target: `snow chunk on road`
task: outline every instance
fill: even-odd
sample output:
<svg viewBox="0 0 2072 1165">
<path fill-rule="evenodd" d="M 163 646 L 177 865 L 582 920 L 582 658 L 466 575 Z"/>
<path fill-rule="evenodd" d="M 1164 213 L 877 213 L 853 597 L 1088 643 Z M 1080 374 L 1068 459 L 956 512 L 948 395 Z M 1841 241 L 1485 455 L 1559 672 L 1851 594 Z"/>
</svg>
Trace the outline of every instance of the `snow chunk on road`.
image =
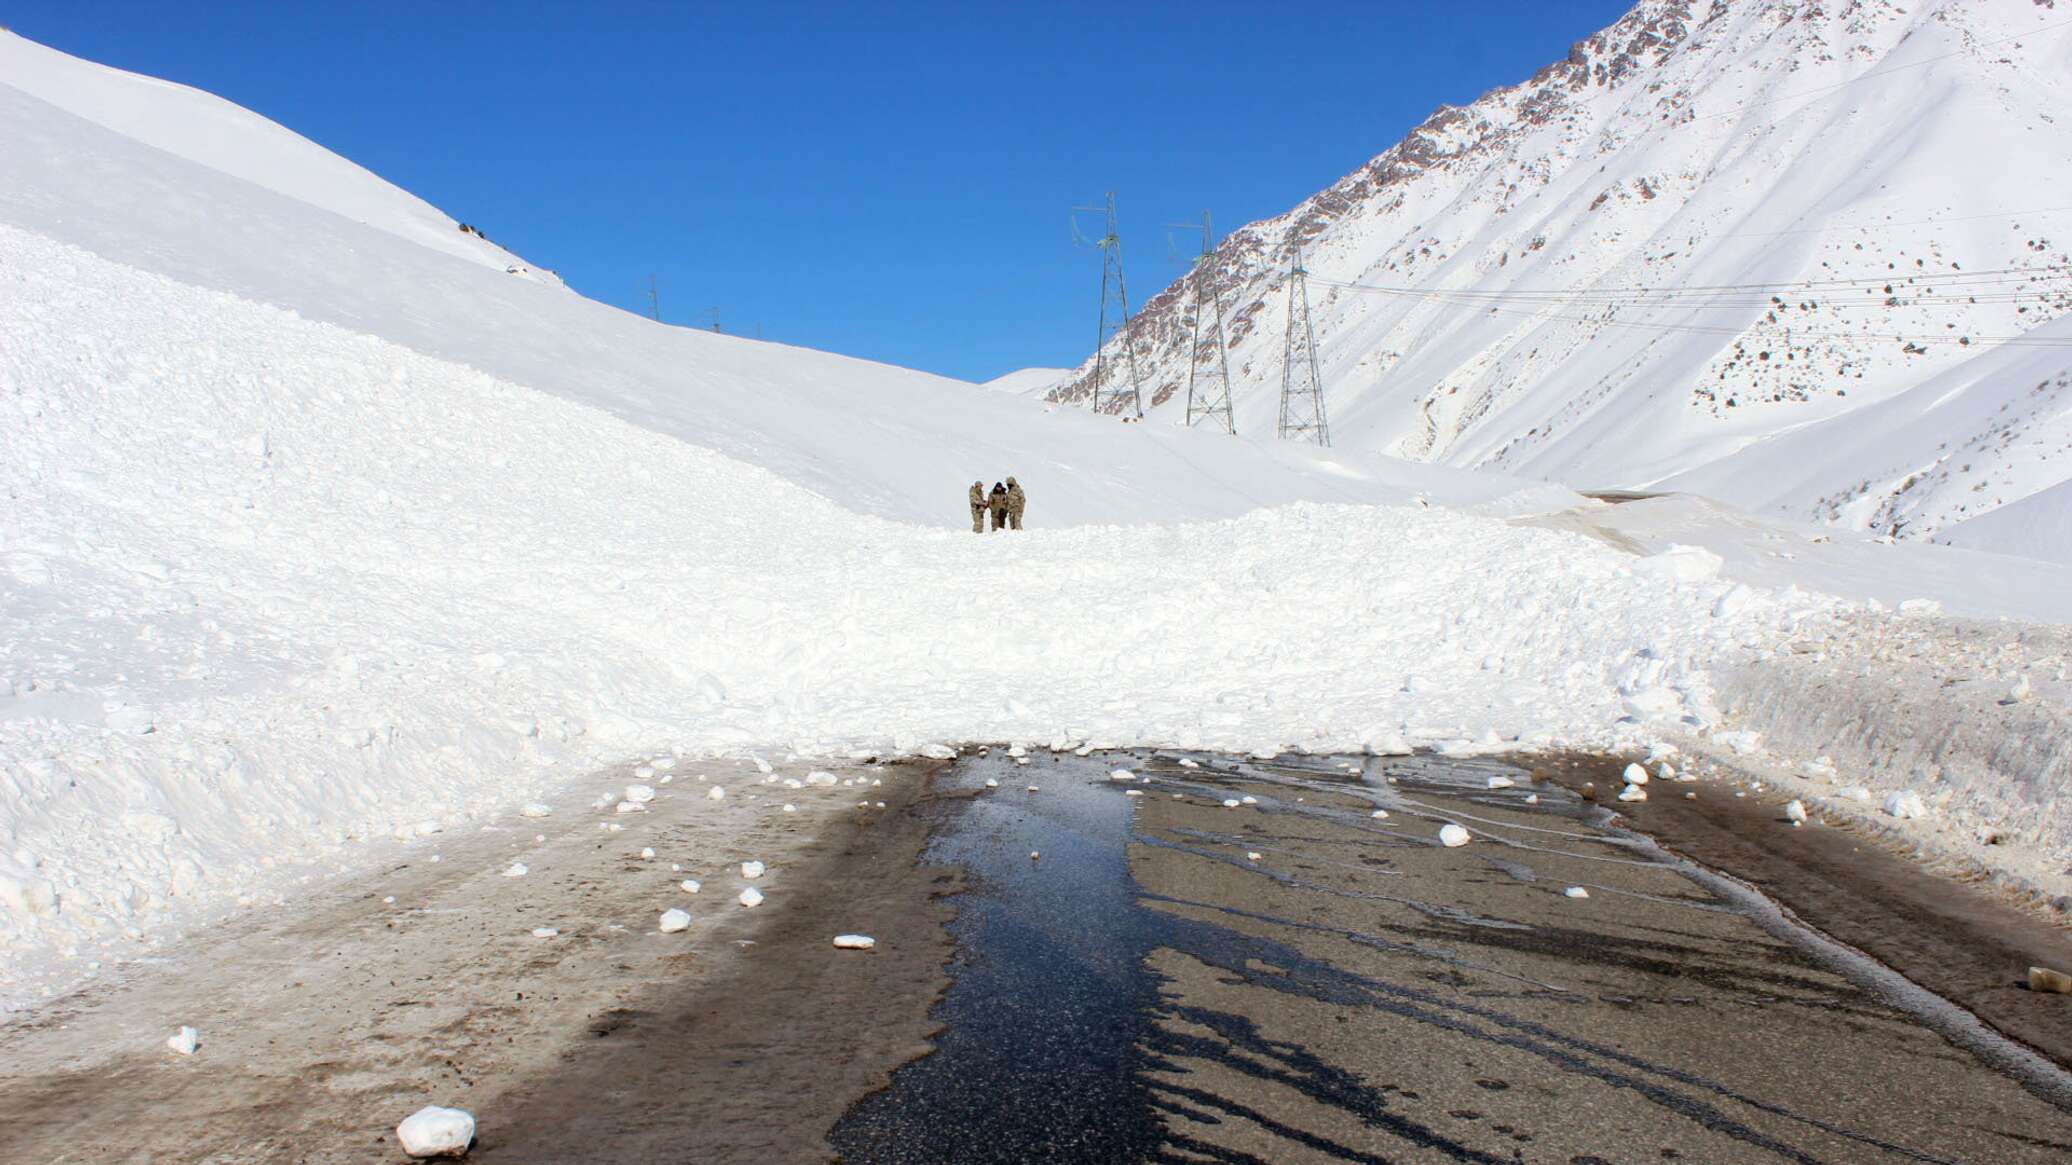
<svg viewBox="0 0 2072 1165">
<path fill-rule="evenodd" d="M 741 862 L 741 875 L 747 879 L 757 879 L 767 870 L 765 863 L 755 860 Z"/>
<path fill-rule="evenodd" d="M 654 800 L 656 793 L 655 789 L 645 784 L 634 784 L 626 787 L 624 794 L 624 801 L 643 804 Z"/>
<path fill-rule="evenodd" d="M 432 1105 L 419 1109 L 396 1127 L 396 1134 L 406 1154 L 416 1158 L 453 1157 L 463 1156 L 475 1138 L 476 1121 L 473 1115 L 463 1110 Z"/>
<path fill-rule="evenodd" d="M 1579 886 L 1569 886 L 1563 892 L 1566 897 L 1574 899 L 1586 899 L 1591 897 L 1586 887 Z"/>
<path fill-rule="evenodd" d="M 529 874 L 529 868 L 521 862 L 514 862 L 501 872 L 503 877 L 521 877 Z"/>
<path fill-rule="evenodd" d="M 1641 764 L 1634 763 L 1627 765 L 1623 773 L 1625 781 L 1628 785 L 1645 785 L 1649 783 L 1650 776 L 1645 768 Z"/>
<path fill-rule="evenodd" d="M 1457 824 L 1447 823 L 1440 830 L 1438 836 L 1442 845 L 1451 848 L 1463 846 L 1469 843 L 1471 835 L 1467 829 Z"/>
<path fill-rule="evenodd" d="M 531 932 L 532 936 L 536 938 L 550 938 L 557 937 L 560 933 L 557 928 L 551 927 L 536 927 Z"/>
<path fill-rule="evenodd" d="M 1490 776 L 1487 780 L 1487 787 L 1491 790 L 1499 790 L 1513 787 L 1515 782 L 1512 778 L 1505 776 Z"/>
<path fill-rule="evenodd" d="M 620 802 L 616 805 L 615 812 L 619 814 L 646 812 L 646 804 L 629 800 Z"/>
<path fill-rule="evenodd" d="M 661 933 L 673 933 L 682 931 L 688 928 L 691 922 L 691 916 L 685 911 L 679 908 L 671 908 L 662 913 L 659 919 L 658 926 Z"/>
<path fill-rule="evenodd" d="M 761 904 L 764 899 L 762 893 L 752 886 L 743 890 L 737 900 L 743 908 L 752 908 Z"/>
<path fill-rule="evenodd" d="M 1114 781 L 1130 781 L 1135 779 L 1135 775 L 1131 770 L 1118 768 L 1112 771 L 1109 778 Z"/>
<path fill-rule="evenodd" d="M 1647 800 L 1647 791 L 1638 784 L 1627 784 L 1618 795 L 1618 800 L 1622 802 L 1643 802 Z"/>
<path fill-rule="evenodd" d="M 708 792 L 707 798 L 714 801 L 723 800 L 726 794 L 724 787 L 717 785 L 712 785 Z"/>
<path fill-rule="evenodd" d="M 528 818 L 542 818 L 550 815 L 552 811 L 551 807 L 544 803 L 538 802 L 533 802 L 523 805 L 518 811 L 520 816 Z"/>
<path fill-rule="evenodd" d="M 1784 817 L 1795 825 L 1802 824 L 1808 820 L 1808 813 L 1801 800 L 1794 799 L 1787 804 L 1784 809 Z"/>
<path fill-rule="evenodd" d="M 834 937 L 833 946 L 838 949 L 855 950 L 872 950 L 875 946 L 875 939 L 870 936 L 858 934 L 842 934 Z"/>
<path fill-rule="evenodd" d="M 168 1048 L 174 1052 L 183 1056 L 193 1056 L 198 1049 L 200 1043 L 198 1030 L 191 1026 L 183 1025 L 165 1041 Z"/>
<path fill-rule="evenodd" d="M 811 771 L 805 779 L 807 785 L 818 787 L 831 787 L 839 784 L 839 779 L 835 774 L 825 771 Z"/>
<path fill-rule="evenodd" d="M 679 883 L 681 889 L 688 893 L 695 894 L 699 893 L 702 885 L 698 880 L 692 879 L 686 879 Z"/>
<path fill-rule="evenodd" d="M 918 753 L 926 759 L 945 760 L 954 759 L 957 754 L 955 749 L 939 743 L 925 744 Z"/>
<path fill-rule="evenodd" d="M 1905 820 L 1922 818 L 1928 815 L 1928 808 L 1920 795 L 1912 790 L 1903 790 L 1889 794 L 1884 803 L 1884 811 L 1893 817 Z"/>
</svg>

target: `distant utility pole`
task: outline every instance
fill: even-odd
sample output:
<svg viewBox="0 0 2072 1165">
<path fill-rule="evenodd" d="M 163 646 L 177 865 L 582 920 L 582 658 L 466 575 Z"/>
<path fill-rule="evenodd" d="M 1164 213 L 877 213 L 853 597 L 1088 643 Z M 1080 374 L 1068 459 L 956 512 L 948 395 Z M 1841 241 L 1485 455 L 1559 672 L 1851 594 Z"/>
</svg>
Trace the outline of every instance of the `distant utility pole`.
<svg viewBox="0 0 2072 1165">
<path fill-rule="evenodd" d="M 1114 192 L 1107 193 L 1105 207 L 1077 207 L 1074 212 L 1105 212 L 1106 231 L 1097 244 L 1104 255 L 1095 369 L 1090 396 L 1093 411 L 1143 417 L 1142 400 L 1121 257 Z M 1107 386 L 1111 362 L 1106 350 L 1112 337 L 1121 336 L 1122 368 L 1114 370 L 1124 378 L 1112 388 Z"/>
<path fill-rule="evenodd" d="M 1330 445 L 1309 305 L 1306 290 L 1306 271 L 1298 245 L 1294 251 L 1289 279 L 1288 317 L 1284 350 L 1283 378 L 1277 436 L 1283 439 L 1313 440 L 1322 448 Z"/>
<path fill-rule="evenodd" d="M 1204 421 L 1224 427 L 1227 433 L 1235 433 L 1230 394 L 1224 321 L 1220 298 L 1209 283 L 1213 254 L 1213 237 L 1209 212 L 1204 210 L 1202 224 L 1202 252 L 1195 266 L 1193 332 L 1188 387 L 1186 424 L 1192 427 Z M 1204 352 L 1203 324 L 1206 319 L 1210 322 L 1211 333 L 1206 343 L 1213 351 Z"/>
<path fill-rule="evenodd" d="M 656 277 L 651 273 L 650 283 L 651 316 L 655 321 L 660 322 L 659 301 Z"/>
</svg>

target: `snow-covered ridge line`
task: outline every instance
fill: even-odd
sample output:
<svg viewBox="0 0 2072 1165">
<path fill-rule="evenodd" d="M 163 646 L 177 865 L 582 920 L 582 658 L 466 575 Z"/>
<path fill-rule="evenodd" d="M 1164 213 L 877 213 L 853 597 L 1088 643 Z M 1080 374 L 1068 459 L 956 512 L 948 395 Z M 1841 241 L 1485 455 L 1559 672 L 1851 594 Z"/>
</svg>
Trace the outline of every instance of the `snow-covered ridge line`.
<svg viewBox="0 0 2072 1165">
<path fill-rule="evenodd" d="M 464 226 L 429 204 L 273 121 L 217 96 L 185 85 L 102 66 L 43 46 L 0 28 L 0 83 L 31 92 L 81 118 L 142 143 L 439 252 L 535 281 L 559 286 L 558 277 L 493 244 L 476 229 Z"/>
<path fill-rule="evenodd" d="M 1639 739 L 1654 719 L 1710 721 L 1710 661 L 1738 657 L 1829 600 L 1729 587 L 1694 553 L 1636 560 L 1588 540 L 1441 509 L 1300 505 L 1181 528 L 1084 528 L 987 539 L 859 517 L 769 474 L 616 418 L 364 335 L 146 273 L 14 229 L 0 228 L 0 331 L 21 341 L 0 351 L 0 491 L 11 503 L 0 516 L 0 769 L 0 946 L 15 996 L 70 973 L 51 960 L 126 951 L 238 902 L 269 901 L 300 875 L 375 861 L 395 838 L 481 819 L 611 759 L 669 748 L 691 759 L 768 745 L 807 754 L 904 753 L 941 740 L 1072 740 L 1241 750 Z M 1160 578 L 1172 601 L 1120 616 L 1114 600 Z"/>
<path fill-rule="evenodd" d="M 1964 522 L 2072 477 L 2063 392 L 2028 394 L 2072 375 L 2072 330 L 2038 330 L 2072 311 L 2071 161 L 2057 145 L 2072 104 L 2072 21 L 2062 7 L 2025 0 L 1933 0 L 1904 6 L 1868 0 L 1647 0 L 1526 82 L 1438 112 L 1381 155 L 1284 215 L 1235 230 L 1213 256 L 1208 274 L 1229 315 L 1239 431 L 1272 432 L 1282 360 L 1286 270 L 1297 245 L 1305 257 L 1335 444 L 1558 480 L 1582 488 L 1689 488 L 1759 512 L 2072 561 L 2062 534 L 2039 545 L 2016 530 L 1967 539 Z M 1183 279 L 1150 300 L 1136 324 L 1152 411 L 1178 422 L 1189 363 L 1191 285 Z M 1084 402 L 1091 359 L 1053 399 Z M 2062 497 L 2022 529 L 2069 521 Z"/>
</svg>

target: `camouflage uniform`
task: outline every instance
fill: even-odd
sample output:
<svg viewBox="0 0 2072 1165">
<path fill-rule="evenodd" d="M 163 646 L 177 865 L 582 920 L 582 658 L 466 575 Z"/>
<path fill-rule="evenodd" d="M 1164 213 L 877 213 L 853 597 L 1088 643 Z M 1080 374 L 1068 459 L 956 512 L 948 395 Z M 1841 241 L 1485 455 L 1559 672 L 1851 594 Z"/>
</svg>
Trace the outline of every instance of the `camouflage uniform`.
<svg viewBox="0 0 2072 1165">
<path fill-rule="evenodd" d="M 987 496 L 981 481 L 975 481 L 968 492 L 973 533 L 985 533 L 985 520 L 988 507 Z"/>
<path fill-rule="evenodd" d="M 989 496 L 989 501 L 992 518 L 992 531 L 997 532 L 1006 528 L 1009 505 L 1007 493 L 1003 485 L 997 483 Z"/>
<path fill-rule="evenodd" d="M 1022 529 L 1022 520 L 1026 505 L 1026 494 L 1013 477 L 1008 477 L 1006 481 L 1007 493 L 1007 511 L 1011 530 L 1018 531 Z"/>
</svg>

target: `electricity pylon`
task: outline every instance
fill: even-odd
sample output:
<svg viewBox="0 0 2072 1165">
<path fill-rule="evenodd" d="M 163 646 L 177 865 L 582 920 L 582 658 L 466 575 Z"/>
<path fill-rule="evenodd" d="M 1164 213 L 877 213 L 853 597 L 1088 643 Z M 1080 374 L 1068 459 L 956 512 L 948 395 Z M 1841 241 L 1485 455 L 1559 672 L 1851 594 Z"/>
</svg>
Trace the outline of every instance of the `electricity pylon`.
<svg viewBox="0 0 2072 1165">
<path fill-rule="evenodd" d="M 1190 427 L 1204 421 L 1219 423 L 1229 433 L 1234 434 L 1223 311 L 1220 299 L 1210 284 L 1213 249 L 1213 238 L 1209 212 L 1205 210 L 1202 222 L 1202 253 L 1195 267 L 1193 335 L 1188 385 L 1186 424 Z M 1214 350 L 1205 354 L 1203 333 L 1204 320 L 1209 321 L 1212 332 L 1206 344 Z"/>
<path fill-rule="evenodd" d="M 1103 270 L 1095 367 L 1090 396 L 1093 411 L 1143 417 L 1142 399 L 1119 242 L 1114 192 L 1106 195 L 1105 207 L 1075 207 L 1076 212 L 1105 212 L 1106 231 L 1097 244 L 1103 253 Z M 1111 368 L 1115 362 L 1107 353 L 1108 344 L 1118 335 L 1121 340 L 1121 368 Z M 1120 373 L 1120 381 L 1111 388 L 1106 384 L 1112 373 Z"/>
<path fill-rule="evenodd" d="M 1283 378 L 1277 436 L 1283 439 L 1313 440 L 1325 448 L 1330 445 L 1306 286 L 1306 273 L 1299 246 L 1294 251 L 1289 279 L 1288 323 L 1285 336 Z"/>
</svg>

